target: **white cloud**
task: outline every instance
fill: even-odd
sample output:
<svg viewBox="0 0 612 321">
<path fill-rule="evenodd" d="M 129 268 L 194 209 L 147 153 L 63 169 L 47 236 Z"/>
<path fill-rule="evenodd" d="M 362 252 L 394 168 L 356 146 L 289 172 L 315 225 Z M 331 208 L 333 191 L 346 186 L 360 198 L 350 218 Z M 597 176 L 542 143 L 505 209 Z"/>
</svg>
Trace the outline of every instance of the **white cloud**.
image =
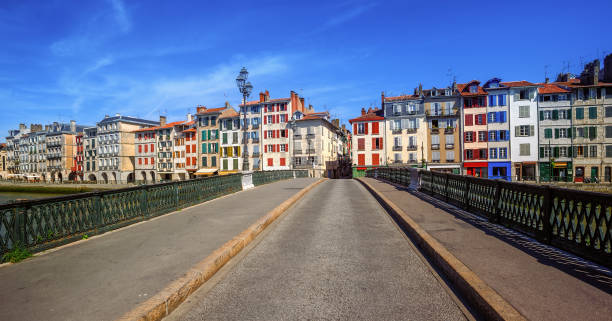
<svg viewBox="0 0 612 321">
<path fill-rule="evenodd" d="M 114 12 L 114 17 L 117 23 L 123 32 L 128 32 L 131 28 L 131 21 L 123 3 L 121 0 L 109 0 Z"/>
</svg>

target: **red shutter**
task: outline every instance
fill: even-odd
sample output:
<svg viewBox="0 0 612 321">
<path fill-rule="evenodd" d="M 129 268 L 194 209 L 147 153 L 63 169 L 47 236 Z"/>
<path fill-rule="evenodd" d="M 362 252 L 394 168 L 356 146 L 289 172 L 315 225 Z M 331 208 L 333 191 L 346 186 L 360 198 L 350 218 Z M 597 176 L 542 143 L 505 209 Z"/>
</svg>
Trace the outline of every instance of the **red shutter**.
<svg viewBox="0 0 612 321">
<path fill-rule="evenodd" d="M 383 138 L 379 138 L 379 149 L 382 149 L 383 147 Z"/>
<path fill-rule="evenodd" d="M 473 119 L 471 114 L 466 114 L 465 117 L 465 125 L 467 126 L 471 126 L 473 123 Z"/>
<path fill-rule="evenodd" d="M 154 159 L 155 158 L 151 157 L 151 164 L 154 165 L 155 161 L 154 163 Z"/>
<path fill-rule="evenodd" d="M 281 137 L 280 134 L 280 130 L 277 130 L 276 138 L 280 138 Z"/>
<path fill-rule="evenodd" d="M 473 152 L 473 157 L 474 155 L 473 159 L 480 159 L 480 151 L 479 149 L 475 149 Z"/>
<path fill-rule="evenodd" d="M 138 152 L 141 153 L 142 153 L 142 145 L 139 145 L 138 148 Z"/>
<path fill-rule="evenodd" d="M 365 154 L 358 154 L 358 165 L 365 165 Z"/>
<path fill-rule="evenodd" d="M 279 123 L 280 121 L 280 116 L 278 113 L 276 116 L 276 123 Z"/>
<path fill-rule="evenodd" d="M 151 144 L 151 152 L 154 152 L 154 144 Z"/>
<path fill-rule="evenodd" d="M 364 125 L 364 131 L 365 129 L 364 133 L 367 134 L 368 134 L 368 127 L 369 123 L 365 122 Z"/>
<path fill-rule="evenodd" d="M 264 145 L 264 152 L 267 152 L 267 145 Z"/>
<path fill-rule="evenodd" d="M 280 166 L 285 166 L 285 158 L 280 158 Z"/>
<path fill-rule="evenodd" d="M 267 105 L 264 105 L 264 113 L 267 113 Z"/>
<path fill-rule="evenodd" d="M 372 122 L 372 134 L 378 134 L 379 132 L 379 124 L 378 122 L 374 122 L 373 124 Z"/>
<path fill-rule="evenodd" d="M 486 114 L 481 114 L 482 121 L 482 125 L 486 125 L 487 123 L 487 119 Z"/>
<path fill-rule="evenodd" d="M 277 144 L 276 147 L 276 152 L 280 152 L 280 144 Z"/>
<path fill-rule="evenodd" d="M 140 158 L 138 158 L 138 164 L 141 165 L 142 163 L 142 159 Z"/>
<path fill-rule="evenodd" d="M 356 135 L 357 133 L 357 123 L 354 123 L 353 126 L 353 130 L 354 130 L 353 134 Z"/>
<path fill-rule="evenodd" d="M 380 164 L 379 159 L 379 154 L 372 154 L 372 165 L 378 165 Z"/>
<path fill-rule="evenodd" d="M 268 158 L 268 166 L 273 166 L 273 159 L 272 158 Z"/>
<path fill-rule="evenodd" d="M 468 159 L 467 157 L 468 153 L 467 155 L 467 150 L 464 150 L 464 159 L 467 160 Z"/>
<path fill-rule="evenodd" d="M 263 117 L 264 123 L 265 124 L 267 124 L 267 116 L 264 115 Z"/>
<path fill-rule="evenodd" d="M 148 158 L 144 158 L 144 164 L 147 165 L 148 165 L 148 161 L 149 159 Z"/>
<path fill-rule="evenodd" d="M 285 144 L 285 151 L 288 152 L 289 151 L 288 148 L 288 144 Z"/>
<path fill-rule="evenodd" d="M 264 131 L 264 139 L 268 138 L 267 137 L 267 131 Z M 265 118 L 264 117 L 264 119 L 265 119 Z"/>
<path fill-rule="evenodd" d="M 371 150 L 375 150 L 376 148 L 376 142 L 377 138 L 372 138 L 372 143 Z"/>
</svg>

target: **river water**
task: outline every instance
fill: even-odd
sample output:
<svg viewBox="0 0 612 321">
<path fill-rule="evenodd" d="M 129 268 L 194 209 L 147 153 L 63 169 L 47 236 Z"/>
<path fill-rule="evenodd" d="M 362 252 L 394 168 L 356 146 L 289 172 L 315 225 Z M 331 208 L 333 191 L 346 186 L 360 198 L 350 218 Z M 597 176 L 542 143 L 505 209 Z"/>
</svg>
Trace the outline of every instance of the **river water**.
<svg viewBox="0 0 612 321">
<path fill-rule="evenodd" d="M 45 193 L 40 193 L 20 192 L 0 192 L 0 205 L 5 204 L 18 199 L 25 199 L 29 200 L 34 199 L 44 198 L 69 195 L 67 194 Z"/>
</svg>

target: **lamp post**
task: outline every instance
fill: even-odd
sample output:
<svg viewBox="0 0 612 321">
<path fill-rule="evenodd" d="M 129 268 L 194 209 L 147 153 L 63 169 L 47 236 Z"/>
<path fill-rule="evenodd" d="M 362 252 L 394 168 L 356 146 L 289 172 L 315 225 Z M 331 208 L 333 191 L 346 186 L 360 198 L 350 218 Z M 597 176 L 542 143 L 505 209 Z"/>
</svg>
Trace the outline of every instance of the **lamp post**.
<svg viewBox="0 0 612 321">
<path fill-rule="evenodd" d="M 253 88 L 250 82 L 247 81 L 248 75 L 247 68 L 243 67 L 240 72 L 236 79 L 236 83 L 240 92 L 242 93 L 243 97 L 242 111 L 244 116 L 243 117 L 243 125 L 242 123 L 243 131 L 243 142 L 244 146 L 243 153 L 243 171 L 247 171 L 249 170 L 247 146 L 246 132 L 247 128 L 246 114 L 247 110 L 246 102 Z"/>
</svg>

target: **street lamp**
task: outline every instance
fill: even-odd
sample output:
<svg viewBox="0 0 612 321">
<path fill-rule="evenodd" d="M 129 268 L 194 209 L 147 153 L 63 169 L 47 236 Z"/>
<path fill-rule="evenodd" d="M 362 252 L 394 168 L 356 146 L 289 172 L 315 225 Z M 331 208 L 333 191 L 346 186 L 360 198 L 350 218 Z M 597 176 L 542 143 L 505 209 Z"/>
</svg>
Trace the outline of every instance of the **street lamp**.
<svg viewBox="0 0 612 321">
<path fill-rule="evenodd" d="M 240 72 L 236 79 L 236 83 L 240 92 L 242 93 L 243 97 L 242 111 L 244 116 L 243 117 L 243 141 L 244 145 L 243 154 L 243 171 L 248 171 L 249 167 L 248 161 L 247 142 L 246 136 L 247 124 L 246 117 L 247 107 L 246 105 L 247 99 L 250 95 L 253 88 L 250 82 L 247 81 L 248 75 L 247 68 L 243 67 Z"/>
</svg>

